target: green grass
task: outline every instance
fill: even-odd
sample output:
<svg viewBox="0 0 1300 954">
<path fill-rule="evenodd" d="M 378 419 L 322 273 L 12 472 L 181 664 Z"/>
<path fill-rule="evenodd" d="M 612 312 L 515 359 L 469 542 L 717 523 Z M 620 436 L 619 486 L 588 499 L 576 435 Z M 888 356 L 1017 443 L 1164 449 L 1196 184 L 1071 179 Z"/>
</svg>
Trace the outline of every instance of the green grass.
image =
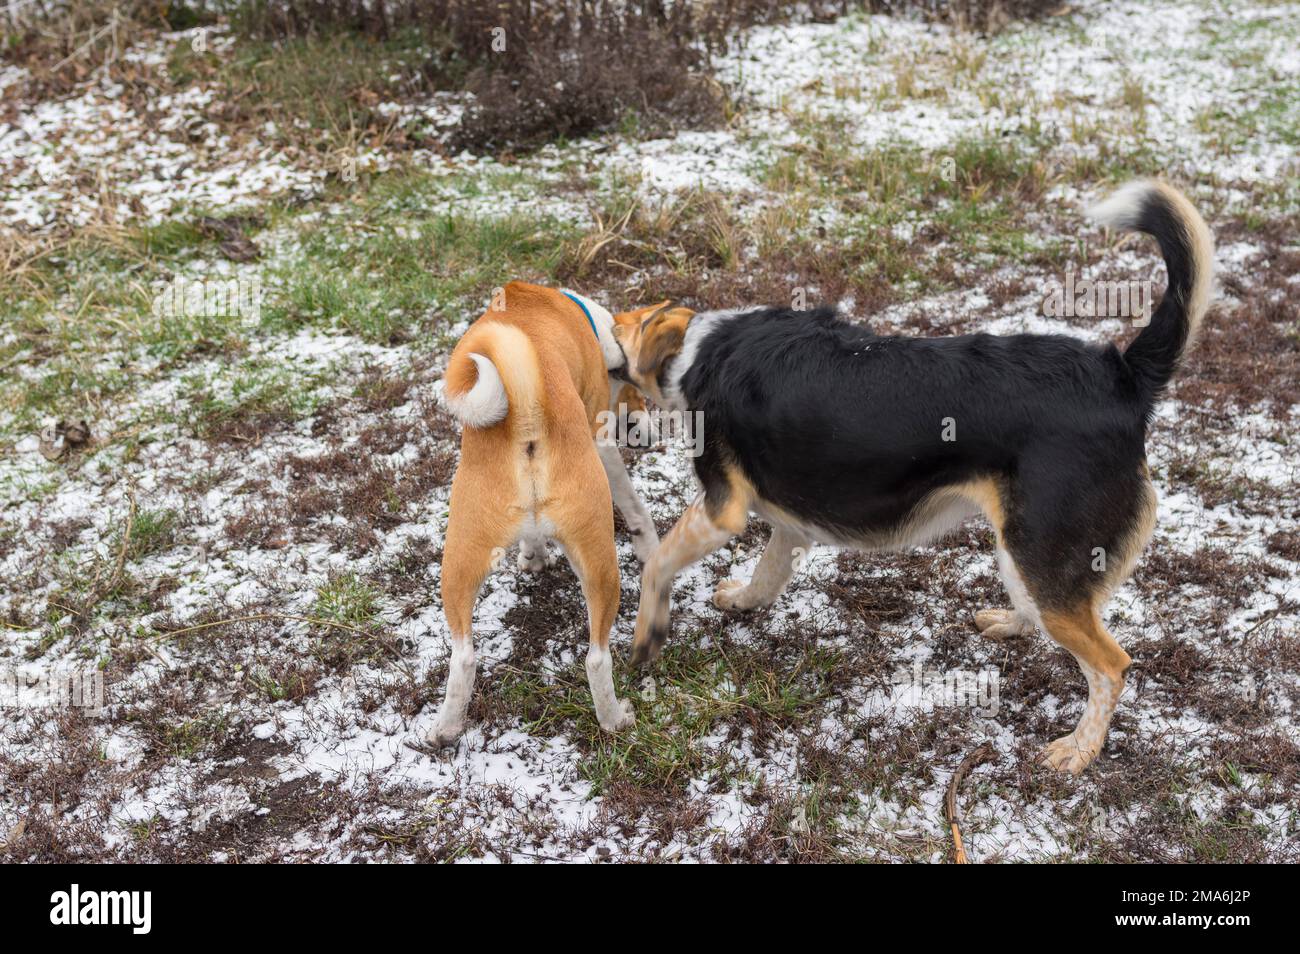
<svg viewBox="0 0 1300 954">
<path fill-rule="evenodd" d="M 141 507 L 131 517 L 125 508 L 94 546 L 74 546 L 42 556 L 42 569 L 51 585 L 40 623 L 44 627 L 41 639 L 26 649 L 27 658 L 37 658 L 66 635 L 82 633 L 102 619 L 131 619 L 151 612 L 148 590 L 130 571 L 128 563 L 168 549 L 176 543 L 180 517 L 175 510 Z M 94 658 L 92 647 L 83 647 L 87 658 Z M 71 626 L 64 626 L 65 617 L 71 617 Z"/>
<path fill-rule="evenodd" d="M 127 547 L 127 559 L 138 560 L 171 547 L 175 544 L 178 518 L 177 512 L 169 509 L 145 509 L 141 508 L 136 514 L 131 526 L 130 538 Z"/>
<path fill-rule="evenodd" d="M 959 140 L 940 152 L 929 152 L 909 145 L 887 145 L 865 148 L 855 142 L 845 119 L 804 114 L 794 120 L 802 143 L 781 154 L 764 173 L 764 185 L 780 193 L 811 192 L 828 199 L 857 201 L 870 219 L 884 225 L 902 221 L 908 214 L 930 206 L 939 198 L 977 202 L 992 198 L 1013 198 L 1042 178 L 1036 150 L 1011 140 L 974 138 Z"/>
<path fill-rule="evenodd" d="M 244 426 L 255 428 L 267 421 L 293 422 L 310 415 L 319 407 L 322 399 L 320 388 L 329 379 L 326 371 L 290 366 L 273 359 L 249 359 L 226 371 L 192 373 L 182 379 L 173 418 L 181 427 L 200 437 L 207 438 L 238 431 Z"/>
<path fill-rule="evenodd" d="M 653 691 L 638 683 L 634 674 L 622 669 L 619 693 L 632 699 L 637 712 L 634 728 L 613 736 L 603 733 L 596 721 L 582 663 L 551 679 L 535 672 L 509 670 L 497 689 L 508 712 L 523 713 L 529 731 L 544 735 L 565 732 L 582 736 L 586 750 L 578 771 L 600 793 L 621 782 L 658 791 L 678 791 L 704 771 L 718 778 L 743 772 L 738 761 L 708 745 L 709 735 L 739 714 L 788 726 L 823 697 L 822 682 L 839 661 L 837 652 L 813 647 L 793 666 L 773 672 L 770 657 L 750 648 L 705 648 L 694 644 L 699 634 L 684 635 L 667 647 L 655 667 Z"/>
<path fill-rule="evenodd" d="M 37 641 L 26 649 L 25 656 L 28 660 L 34 660 L 41 657 L 66 635 L 64 628 L 52 621 L 51 625 L 47 626 Z"/>
<path fill-rule="evenodd" d="M 39 368 L 36 377 L 0 376 L 0 412 L 13 413 L 17 432 L 31 432 L 49 418 L 96 417 L 100 406 L 127 392 L 142 379 L 129 365 L 137 349 L 170 365 L 229 342 L 237 320 L 229 318 L 184 317 L 161 319 L 153 314 L 154 295 L 176 274 L 207 278 L 216 246 L 186 219 L 174 219 L 153 226 L 89 230 L 62 244 L 51 245 L 26 265 L 0 276 L 0 298 L 5 299 L 5 326 L 14 336 L 0 348 L 0 364 L 20 361 Z"/>
<path fill-rule="evenodd" d="M 357 662 L 378 663 L 382 658 L 400 655 L 380 619 L 382 593 L 370 583 L 353 572 L 335 572 L 318 586 L 310 612 L 313 619 L 312 630 L 315 636 L 310 654 L 325 666 L 335 670 L 345 670 Z"/>
<path fill-rule="evenodd" d="M 925 190 L 932 182 L 925 156 L 920 150 L 904 146 L 863 149 L 852 140 L 847 122 L 838 117 L 823 117 L 805 113 L 794 116 L 794 127 L 800 138 L 799 144 L 777 157 L 764 176 L 764 185 L 781 193 L 811 192 L 829 199 L 849 195 L 863 196 L 873 205 L 888 208 Z"/>
<path fill-rule="evenodd" d="M 1251 86 L 1257 94 L 1245 108 L 1207 102 L 1195 120 L 1198 131 L 1207 137 L 1210 146 L 1225 155 L 1251 154 L 1253 143 L 1262 139 L 1294 146 L 1300 145 L 1300 85 L 1294 77 L 1267 67 L 1267 56 L 1279 39 L 1289 40 L 1293 47 L 1300 39 L 1294 18 L 1255 17 L 1251 18 L 1232 17 L 1208 20 L 1200 28 L 1207 39 L 1201 58 L 1226 62 L 1238 73 L 1233 84 L 1238 87 Z M 1294 175 L 1283 176 L 1283 182 L 1260 182 L 1251 190 L 1254 196 L 1283 211 L 1293 211 L 1300 203 Z"/>
<path fill-rule="evenodd" d="M 944 258 L 1059 256 L 1061 250 L 1043 246 L 1036 236 L 1023 228 L 1024 212 L 1047 188 L 1045 148 L 1034 141 L 976 138 L 961 139 L 939 153 L 896 144 L 866 149 L 855 143 L 843 120 L 802 115 L 795 120 L 803 143 L 781 154 L 765 171 L 764 184 L 781 194 L 785 203 L 828 204 L 841 210 L 842 219 L 828 243 L 849 270 L 919 295 L 944 290 L 944 278 L 933 257 L 936 251 Z"/>
<path fill-rule="evenodd" d="M 172 219 L 141 227 L 137 232 L 133 233 L 133 239 L 136 247 L 143 256 L 155 258 L 175 258 L 184 253 L 212 246 L 216 242 L 194 222 L 177 219 Z"/>
<path fill-rule="evenodd" d="M 228 734 L 230 727 L 229 716 L 223 711 L 206 712 L 202 717 L 158 726 L 157 739 L 160 748 L 169 756 L 184 759 L 196 758 L 216 749 Z"/>
<path fill-rule="evenodd" d="M 0 367 L 27 364 L 29 374 L 0 374 L 0 439 L 13 442 L 55 420 L 87 417 L 97 438 L 112 437 L 95 426 L 107 408 L 155 378 L 184 369 L 201 357 L 217 361 L 184 376 L 180 407 L 134 408 L 115 421 L 114 431 L 128 435 L 168 418 L 204 437 L 256 414 L 293 421 L 314 410 L 323 375 L 260 365 L 239 359 L 254 337 L 308 327 L 343 330 L 373 342 L 392 344 L 426 334 L 433 346 L 492 289 L 515 277 L 549 282 L 575 230 L 547 216 L 463 214 L 455 209 L 457 199 L 535 195 L 546 187 L 520 170 L 506 168 L 487 173 L 444 176 L 401 170 L 349 184 L 333 183 L 318 210 L 273 201 L 260 210 L 269 227 L 301 238 L 293 253 L 234 269 L 220 257 L 219 242 L 198 226 L 199 209 L 149 226 L 87 229 L 67 241 L 33 249 L 25 264 L 0 276 L 8 338 L 0 347 Z M 176 279 L 221 287 L 232 278 L 261 289 L 261 313 L 244 314 L 236 308 L 158 310 L 156 297 Z"/>
<path fill-rule="evenodd" d="M 1262 134 L 1268 138 L 1292 145 L 1300 145 L 1300 82 L 1294 78 L 1275 77 L 1274 81 L 1265 89 L 1258 103 L 1253 107 L 1228 118 L 1246 141 Z"/>
<path fill-rule="evenodd" d="M 247 681 L 271 702 L 302 699 L 315 688 L 315 673 L 303 667 L 296 660 L 286 665 L 255 666 L 247 674 Z"/>
<path fill-rule="evenodd" d="M 378 591 L 354 573 L 349 572 L 331 576 L 317 588 L 312 613 L 319 618 L 360 628 L 374 622 L 378 616 L 380 595 Z"/>
<path fill-rule="evenodd" d="M 254 102 L 258 120 L 274 122 L 282 142 L 327 153 L 356 150 L 375 130 L 386 130 L 388 123 L 373 107 L 381 100 L 399 98 L 403 89 L 427 87 L 426 67 L 432 62 L 429 49 L 416 32 L 402 29 L 385 41 L 349 32 L 319 32 L 309 38 L 293 37 L 273 42 L 244 37 L 228 49 L 196 52 L 189 43 L 177 43 L 169 62 L 169 71 L 179 86 L 202 81 L 219 89 L 219 102 Z M 455 77 L 449 73 L 443 78 L 454 85 Z"/>
<path fill-rule="evenodd" d="M 330 218 L 305 228 L 297 260 L 280 271 L 283 290 L 264 307 L 264 324 L 278 331 L 313 325 L 335 325 L 366 340 L 382 344 L 398 343 L 466 316 L 463 309 L 514 277 L 548 281 L 560 259 L 562 247 L 575 230 L 549 217 L 514 215 L 506 217 L 474 216 L 428 211 L 444 198 L 446 186 L 435 178 L 412 173 L 383 181 L 364 198 L 362 210 L 347 209 L 347 218 Z"/>
</svg>

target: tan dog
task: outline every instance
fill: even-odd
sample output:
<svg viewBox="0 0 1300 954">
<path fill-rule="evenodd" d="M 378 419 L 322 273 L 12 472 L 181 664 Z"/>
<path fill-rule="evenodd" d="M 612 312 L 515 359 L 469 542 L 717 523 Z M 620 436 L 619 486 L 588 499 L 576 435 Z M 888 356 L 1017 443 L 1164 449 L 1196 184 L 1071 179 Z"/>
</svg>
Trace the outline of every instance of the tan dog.
<svg viewBox="0 0 1300 954">
<path fill-rule="evenodd" d="M 451 635 L 452 650 L 446 694 L 429 741 L 441 747 L 461 735 L 476 674 L 471 631 L 472 611 L 481 583 L 507 547 L 522 540 L 519 566 L 536 570 L 544 564 L 547 538 L 559 542 L 579 578 L 588 607 L 590 642 L 586 665 L 598 722 L 611 733 L 633 723 L 632 704 L 615 696 L 608 636 L 619 605 L 620 581 L 615 546 L 611 493 L 632 535 L 638 557 L 644 562 L 658 543 L 653 521 L 634 491 L 615 442 L 594 439 L 602 429 L 603 412 L 615 411 L 622 386 L 607 374 L 625 360 L 612 334 L 612 318 L 606 309 L 579 295 L 512 281 L 488 311 L 473 324 L 452 353 L 444 378 L 443 402 L 463 425 L 460 461 L 453 480 L 441 575 L 442 600 Z"/>
</svg>

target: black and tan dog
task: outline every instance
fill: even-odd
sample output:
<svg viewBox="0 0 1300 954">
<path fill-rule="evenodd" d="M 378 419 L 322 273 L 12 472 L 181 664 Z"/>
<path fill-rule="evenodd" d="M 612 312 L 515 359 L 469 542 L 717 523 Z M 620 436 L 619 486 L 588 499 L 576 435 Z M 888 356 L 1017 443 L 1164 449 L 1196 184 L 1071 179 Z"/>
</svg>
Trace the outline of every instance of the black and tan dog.
<svg viewBox="0 0 1300 954">
<path fill-rule="evenodd" d="M 792 577 L 793 552 L 816 541 L 868 549 L 895 548 L 929 541 L 980 510 L 994 525 L 998 566 L 1015 608 L 977 613 L 977 627 L 994 638 L 1027 633 L 1038 625 L 1075 656 L 1089 685 L 1088 701 L 1075 731 L 1047 746 L 1044 762 L 1078 774 L 1100 751 L 1131 660 L 1103 625 L 1100 613 L 1111 592 L 1127 577 L 1153 529 L 1156 499 L 1145 462 L 1144 440 L 1155 402 L 1190 346 L 1210 301 L 1214 242 L 1202 218 L 1180 193 L 1164 184 L 1136 181 L 1093 210 L 1099 222 L 1155 236 L 1166 263 L 1169 287 L 1149 323 L 1124 352 L 1057 335 L 975 335 L 940 338 L 883 337 L 837 319 L 831 311 L 795 312 L 778 308 L 699 314 L 667 303 L 615 316 L 615 333 L 627 363 L 616 371 L 665 407 L 702 414 L 703 449 L 694 466 L 703 490 L 644 566 L 632 662 L 655 658 L 669 632 L 670 587 L 675 574 L 742 532 L 751 511 L 773 525 L 772 537 L 748 584 L 724 580 L 713 595 L 718 607 L 743 610 L 772 602 Z"/>
</svg>

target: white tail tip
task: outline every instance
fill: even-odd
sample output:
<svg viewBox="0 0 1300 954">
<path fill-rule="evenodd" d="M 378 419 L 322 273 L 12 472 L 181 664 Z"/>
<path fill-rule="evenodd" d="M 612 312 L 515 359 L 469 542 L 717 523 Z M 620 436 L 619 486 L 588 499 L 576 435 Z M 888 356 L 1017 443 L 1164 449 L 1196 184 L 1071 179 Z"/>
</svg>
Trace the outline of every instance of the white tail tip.
<svg viewBox="0 0 1300 954">
<path fill-rule="evenodd" d="M 1138 225 L 1144 204 L 1148 196 L 1159 190 L 1158 184 L 1150 180 L 1134 180 L 1123 185 L 1105 199 L 1091 206 L 1087 211 L 1088 217 L 1101 225 L 1116 229 L 1135 229 Z"/>
<path fill-rule="evenodd" d="M 496 424 L 505 418 L 509 408 L 507 393 L 499 373 L 489 358 L 478 353 L 471 353 L 467 356 L 474 361 L 477 369 L 477 380 L 469 390 L 456 395 L 449 394 L 444 390 L 442 396 L 443 405 L 466 427 L 485 428 Z"/>
</svg>

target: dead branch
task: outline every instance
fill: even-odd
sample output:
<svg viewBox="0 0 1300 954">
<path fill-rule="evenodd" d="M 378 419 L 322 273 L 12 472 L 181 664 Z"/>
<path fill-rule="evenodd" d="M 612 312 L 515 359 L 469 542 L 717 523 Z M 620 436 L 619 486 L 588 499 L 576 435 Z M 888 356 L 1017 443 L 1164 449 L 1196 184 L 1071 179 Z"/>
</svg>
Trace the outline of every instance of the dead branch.
<svg viewBox="0 0 1300 954">
<path fill-rule="evenodd" d="M 958 767 L 948 785 L 945 806 L 946 817 L 950 826 L 954 847 L 954 863 L 961 864 L 968 863 L 961 836 L 959 824 L 961 820 L 957 798 L 960 785 L 965 776 L 976 767 L 991 760 L 995 753 L 992 743 L 986 742 L 965 757 Z"/>
</svg>

